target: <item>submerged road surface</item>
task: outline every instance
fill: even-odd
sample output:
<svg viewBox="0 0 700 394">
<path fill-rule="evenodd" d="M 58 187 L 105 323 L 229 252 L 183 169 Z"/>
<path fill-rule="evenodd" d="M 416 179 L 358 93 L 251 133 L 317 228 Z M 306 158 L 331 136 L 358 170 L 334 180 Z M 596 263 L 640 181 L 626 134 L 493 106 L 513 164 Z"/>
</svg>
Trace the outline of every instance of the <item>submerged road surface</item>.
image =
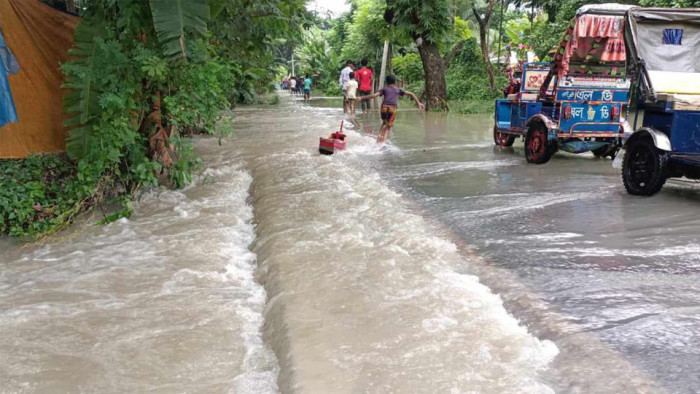
<svg viewBox="0 0 700 394">
<path fill-rule="evenodd" d="M 338 101 L 319 99 L 308 104 L 286 99 L 278 106 L 240 108 L 236 113 L 236 135 L 219 146 L 214 138 L 194 142 L 208 169 L 183 191 L 153 191 L 142 197 L 132 218 L 101 227 L 86 227 L 50 244 L 24 247 L 0 239 L 0 392 L 425 393 L 623 393 L 692 393 L 700 391 L 700 294 L 695 290 L 699 266 L 700 192 L 685 184 L 671 185 L 655 198 L 627 197 L 610 162 L 586 156 L 557 155 L 547 166 L 526 165 L 519 142 L 514 150 L 493 149 L 488 116 L 465 117 L 400 110 L 390 145 L 378 146 L 368 134 L 380 126 L 377 114 L 344 118 Z M 318 155 L 318 137 L 334 130 L 345 118 L 349 149 L 330 157 Z"/>
</svg>

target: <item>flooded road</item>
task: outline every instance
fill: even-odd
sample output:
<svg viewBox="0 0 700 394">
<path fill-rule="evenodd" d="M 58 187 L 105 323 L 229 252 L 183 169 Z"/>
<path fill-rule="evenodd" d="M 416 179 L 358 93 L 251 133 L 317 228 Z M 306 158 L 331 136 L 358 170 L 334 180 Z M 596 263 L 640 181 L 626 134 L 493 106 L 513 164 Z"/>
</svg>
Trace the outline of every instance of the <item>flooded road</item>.
<svg viewBox="0 0 700 394">
<path fill-rule="evenodd" d="M 655 198 L 627 197 L 609 160 L 558 154 L 547 166 L 526 165 L 520 142 L 514 149 L 495 149 L 491 141 L 489 116 L 453 116 L 400 109 L 390 145 L 378 147 L 367 133 L 380 127 L 377 113 L 347 119 L 348 150 L 330 157 L 317 155 L 318 137 L 333 131 L 344 118 L 338 101 L 318 99 L 307 105 L 285 99 L 277 106 L 249 107 L 236 110 L 236 135 L 219 147 L 215 139 L 198 139 L 195 144 L 208 169 L 185 191 L 151 191 L 138 202 L 133 218 L 101 227 L 87 227 L 49 244 L 21 248 L 9 241 L 0 242 L 0 392 L 80 392 L 385 393 L 389 392 L 574 393 L 668 392 L 689 393 L 700 392 L 700 294 L 695 290 L 699 266 L 700 190 L 689 184 L 672 184 Z"/>
<path fill-rule="evenodd" d="M 482 281 L 503 297 L 507 309 L 539 337 L 553 340 L 561 351 L 549 372 L 550 385 L 560 392 L 654 392 L 695 393 L 700 391 L 700 295 L 697 288 L 700 265 L 700 188 L 679 181 L 654 198 L 635 198 L 626 194 L 610 161 L 595 159 L 590 155 L 557 154 L 547 166 L 526 165 L 521 141 L 512 149 L 494 148 L 489 130 L 491 118 L 485 116 L 457 117 L 406 111 L 398 118 L 393 143 L 399 148 L 382 156 L 378 164 L 396 189 L 418 202 L 426 216 L 449 228 L 457 242 L 464 242 L 480 259 L 466 271 L 477 274 Z"/>
<path fill-rule="evenodd" d="M 271 349 L 263 343 L 260 331 L 267 294 L 254 278 L 256 256 L 247 248 L 255 238 L 252 208 L 246 201 L 252 179 L 235 155 L 217 148 L 214 139 L 197 145 L 209 168 L 196 180 L 195 185 L 184 190 L 150 192 L 138 203 L 135 216 L 106 226 L 82 228 L 48 245 L 22 248 L 11 247 L 4 241 L 0 267 L 0 393 L 137 392 L 171 393 L 180 392 L 215 393 L 228 392 L 277 393 L 278 364 Z"/>
</svg>

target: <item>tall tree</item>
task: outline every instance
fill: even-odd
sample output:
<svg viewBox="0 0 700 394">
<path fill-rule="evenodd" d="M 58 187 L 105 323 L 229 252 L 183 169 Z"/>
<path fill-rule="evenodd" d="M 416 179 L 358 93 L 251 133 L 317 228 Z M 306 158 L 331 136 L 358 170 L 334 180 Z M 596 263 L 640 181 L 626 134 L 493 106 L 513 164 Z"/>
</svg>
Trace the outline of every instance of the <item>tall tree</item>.
<svg viewBox="0 0 700 394">
<path fill-rule="evenodd" d="M 490 22 L 496 4 L 496 0 L 488 0 L 488 1 L 485 7 L 482 11 L 478 10 L 476 5 L 472 4 L 473 13 L 479 27 L 479 41 L 481 52 L 485 67 L 486 72 L 489 78 L 489 83 L 492 90 L 495 90 L 494 70 L 489 58 L 488 43 L 488 38 Z"/>
<path fill-rule="evenodd" d="M 416 43 L 423 65 L 425 80 L 425 90 L 428 109 L 435 108 L 446 109 L 447 92 L 445 74 L 453 57 L 464 46 L 464 41 L 457 43 L 447 54 L 443 55 L 440 50 L 442 44 L 446 43 L 446 38 L 453 30 L 454 13 L 455 9 L 445 0 L 387 0 L 387 10 L 385 14 L 385 19 L 394 26 L 398 37 L 408 37 Z"/>
</svg>

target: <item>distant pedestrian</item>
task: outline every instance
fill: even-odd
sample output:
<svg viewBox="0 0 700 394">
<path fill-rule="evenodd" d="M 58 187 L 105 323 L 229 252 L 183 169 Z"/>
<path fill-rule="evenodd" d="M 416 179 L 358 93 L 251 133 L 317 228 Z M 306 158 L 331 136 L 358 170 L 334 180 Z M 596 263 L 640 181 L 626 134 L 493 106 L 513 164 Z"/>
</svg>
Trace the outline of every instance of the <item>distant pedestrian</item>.
<svg viewBox="0 0 700 394">
<path fill-rule="evenodd" d="M 296 90 L 296 79 L 293 75 L 290 79 L 289 84 L 290 82 L 290 94 L 294 94 Z"/>
<path fill-rule="evenodd" d="M 367 68 L 368 61 L 365 57 L 361 62 L 362 68 L 356 72 L 356 78 L 359 84 L 359 95 L 362 96 L 370 95 L 372 90 L 373 74 L 371 69 Z M 370 109 L 371 100 L 361 100 L 361 108 L 363 112 Z"/>
<path fill-rule="evenodd" d="M 347 88 L 348 112 L 351 114 L 355 114 L 355 108 L 356 98 L 358 87 L 358 83 L 355 79 L 355 73 L 351 72 L 349 75 L 349 80 L 347 84 Z"/>
<path fill-rule="evenodd" d="M 349 80 L 349 75 L 354 69 L 354 65 L 351 60 L 347 60 L 345 69 L 344 67 L 341 72 L 339 80 L 339 84 L 343 92 L 343 105 L 344 113 L 348 113 L 347 90 L 347 84 Z"/>
<path fill-rule="evenodd" d="M 304 101 L 309 101 L 310 97 L 311 88 L 313 81 L 310 77 L 311 76 L 307 73 L 305 78 L 303 82 L 304 94 Z"/>
<path fill-rule="evenodd" d="M 424 109 L 424 105 L 420 102 L 414 93 L 407 91 L 405 91 L 395 86 L 396 80 L 393 75 L 386 76 L 386 86 L 382 89 L 369 96 L 362 96 L 358 98 L 359 100 L 372 99 L 383 95 L 383 100 L 380 113 L 381 113 L 382 124 L 377 139 L 378 144 L 386 141 L 393 126 L 398 105 L 398 100 L 400 96 L 408 95 L 414 100 L 419 109 Z"/>
</svg>

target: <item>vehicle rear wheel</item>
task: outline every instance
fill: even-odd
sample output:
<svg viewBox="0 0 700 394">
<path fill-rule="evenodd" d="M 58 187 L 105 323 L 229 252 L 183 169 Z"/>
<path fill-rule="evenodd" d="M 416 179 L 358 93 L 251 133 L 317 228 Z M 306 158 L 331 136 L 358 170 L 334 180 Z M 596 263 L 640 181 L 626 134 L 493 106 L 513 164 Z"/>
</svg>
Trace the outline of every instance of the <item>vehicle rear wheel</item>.
<svg viewBox="0 0 700 394">
<path fill-rule="evenodd" d="M 639 139 L 631 142 L 626 150 L 622 165 L 622 173 L 623 183 L 627 192 L 633 195 L 650 196 L 660 191 L 664 184 L 667 178 L 668 154 L 655 146 L 651 140 L 647 139 Z"/>
<path fill-rule="evenodd" d="M 529 163 L 539 164 L 543 164 L 549 161 L 556 149 L 554 145 L 549 142 L 546 127 L 540 123 L 535 123 L 529 130 L 525 138 L 525 152 L 526 158 Z"/>
<path fill-rule="evenodd" d="M 493 132 L 494 136 L 494 141 L 497 146 L 508 147 L 512 146 L 517 136 L 507 133 L 499 132 L 497 127 L 495 124 Z"/>
</svg>

